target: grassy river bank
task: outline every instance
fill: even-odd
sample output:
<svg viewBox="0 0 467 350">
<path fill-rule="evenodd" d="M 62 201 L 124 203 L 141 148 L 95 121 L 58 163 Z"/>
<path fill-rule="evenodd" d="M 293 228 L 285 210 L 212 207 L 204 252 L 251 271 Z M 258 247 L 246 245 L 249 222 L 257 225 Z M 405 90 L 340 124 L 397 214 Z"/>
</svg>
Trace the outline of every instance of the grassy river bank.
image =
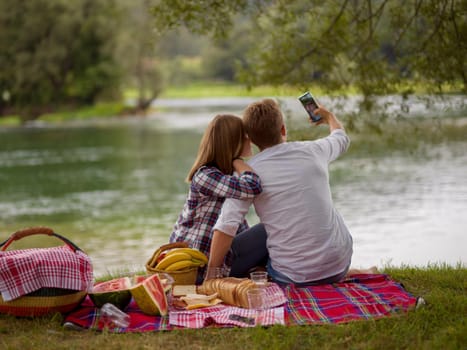
<svg viewBox="0 0 467 350">
<path fill-rule="evenodd" d="M 396 267 L 386 267 L 383 272 L 388 274 L 395 280 L 401 282 L 411 294 L 425 298 L 426 305 L 410 312 L 384 319 L 363 321 L 337 325 L 296 326 L 292 327 L 276 326 L 265 328 L 245 329 L 241 328 L 221 329 L 186 330 L 132 334 L 114 334 L 106 332 L 84 331 L 80 332 L 62 329 L 62 316 L 58 314 L 36 319 L 18 318 L 0 314 L 0 348 L 5 349 L 172 349 L 306 349 L 318 348 L 323 349 L 463 349 L 467 343 L 467 269 L 460 264 L 455 267 L 440 265 L 432 265 L 420 268 L 406 266 Z"/>
</svg>

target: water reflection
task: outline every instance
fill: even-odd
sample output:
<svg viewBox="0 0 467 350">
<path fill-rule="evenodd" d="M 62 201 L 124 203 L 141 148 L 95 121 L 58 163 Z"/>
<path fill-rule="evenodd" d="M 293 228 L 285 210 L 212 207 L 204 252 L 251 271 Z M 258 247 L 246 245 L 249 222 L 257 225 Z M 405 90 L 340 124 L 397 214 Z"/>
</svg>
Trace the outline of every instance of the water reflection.
<svg viewBox="0 0 467 350">
<path fill-rule="evenodd" d="M 399 157 L 388 157 L 363 170 L 362 181 L 349 184 L 338 184 L 335 188 L 336 203 L 352 230 L 355 240 L 354 263 L 365 266 L 370 262 L 376 262 L 380 265 L 387 263 L 399 264 L 425 265 L 430 262 L 447 262 L 451 264 L 467 261 L 465 228 L 467 224 L 467 218 L 460 214 L 467 209 L 467 183 L 464 178 L 467 171 L 467 153 L 459 154 L 459 149 L 465 148 L 466 144 L 456 144 L 436 147 L 436 151 L 442 152 L 443 157 L 428 158 L 423 160 Z M 351 162 L 344 161 L 339 166 L 352 166 Z"/>
<path fill-rule="evenodd" d="M 195 156 L 202 130 L 215 113 L 222 111 L 220 106 L 208 106 L 207 110 L 169 110 L 144 118 L 106 122 L 77 123 L 61 127 L 57 126 L 13 129 L 1 133 L 0 154 L 0 220 L 2 229 L 0 239 L 4 239 L 12 232 L 27 226 L 45 225 L 53 228 L 73 241 L 91 255 L 97 275 L 126 268 L 140 270 L 156 248 L 167 242 L 169 234 L 183 204 L 188 187 L 184 180 Z M 386 263 L 424 265 L 430 262 L 442 261 L 452 264 L 467 261 L 465 250 L 467 219 L 463 214 L 467 208 L 467 163 L 466 142 L 434 146 L 425 160 L 406 156 L 392 156 L 373 158 L 345 158 L 333 164 L 331 174 L 336 205 L 346 220 L 353 234 L 355 242 L 354 266 L 382 265 Z M 14 244 L 11 249 L 43 245 L 41 237 L 31 237 Z M 245 104 L 231 105 L 229 111 L 240 113 Z M 258 221 L 252 212 L 249 217 L 251 224 Z"/>
</svg>

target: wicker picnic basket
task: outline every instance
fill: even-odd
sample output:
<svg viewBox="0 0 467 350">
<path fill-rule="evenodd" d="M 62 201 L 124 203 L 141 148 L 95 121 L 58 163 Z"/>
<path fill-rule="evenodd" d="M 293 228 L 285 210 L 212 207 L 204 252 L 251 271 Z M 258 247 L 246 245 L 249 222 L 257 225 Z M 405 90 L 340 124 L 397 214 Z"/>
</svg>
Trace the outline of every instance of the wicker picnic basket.
<svg viewBox="0 0 467 350">
<path fill-rule="evenodd" d="M 16 316 L 41 316 L 57 312 L 64 313 L 70 312 L 78 306 L 83 300 L 87 294 L 86 290 L 79 291 L 60 288 L 43 288 L 10 301 L 4 301 L 0 293 L 0 313 L 10 314 Z M 66 238 L 56 233 L 51 229 L 47 227 L 32 227 L 15 232 L 6 240 L 0 244 L 0 251 L 5 251 L 8 246 L 13 242 L 28 236 L 40 234 L 56 237 L 61 240 L 76 253 L 82 250 Z"/>
<path fill-rule="evenodd" d="M 162 253 L 171 249 L 178 248 L 186 248 L 190 246 L 185 242 L 174 242 L 162 246 L 155 251 L 151 258 L 147 261 L 146 265 L 146 269 L 150 274 L 159 273 L 166 273 L 170 275 L 174 280 L 173 285 L 192 285 L 196 283 L 197 276 L 198 272 L 198 267 L 191 267 L 183 270 L 177 271 L 167 271 L 156 269 L 157 262 L 159 257 Z"/>
</svg>

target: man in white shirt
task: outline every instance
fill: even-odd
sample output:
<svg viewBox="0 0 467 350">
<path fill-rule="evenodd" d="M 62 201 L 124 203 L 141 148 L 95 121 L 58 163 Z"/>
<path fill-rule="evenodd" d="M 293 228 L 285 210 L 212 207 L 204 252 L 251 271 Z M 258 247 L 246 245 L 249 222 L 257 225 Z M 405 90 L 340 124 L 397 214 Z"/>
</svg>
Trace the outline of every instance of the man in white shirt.
<svg viewBox="0 0 467 350">
<path fill-rule="evenodd" d="M 266 259 L 268 272 L 273 281 L 280 283 L 293 283 L 299 285 L 305 285 L 338 282 L 344 278 L 350 267 L 352 252 L 352 237 L 341 216 L 334 207 L 329 182 L 328 165 L 346 151 L 350 142 L 340 121 L 330 112 L 321 106 L 313 112 L 322 118 L 317 124 L 329 124 L 330 134 L 326 137 L 314 141 L 286 142 L 286 129 L 280 108 L 274 100 L 266 99 L 250 104 L 245 110 L 243 118 L 247 132 L 251 140 L 261 151 L 247 162 L 260 177 L 262 182 L 263 192 L 251 200 L 239 200 L 229 199 L 225 201 L 221 214 L 214 228 L 208 268 L 222 266 L 226 253 L 232 248 L 234 259 L 230 276 L 246 276 L 250 268 L 259 261 Z M 238 227 L 247 213 L 252 203 L 262 223 L 235 237 Z"/>
</svg>

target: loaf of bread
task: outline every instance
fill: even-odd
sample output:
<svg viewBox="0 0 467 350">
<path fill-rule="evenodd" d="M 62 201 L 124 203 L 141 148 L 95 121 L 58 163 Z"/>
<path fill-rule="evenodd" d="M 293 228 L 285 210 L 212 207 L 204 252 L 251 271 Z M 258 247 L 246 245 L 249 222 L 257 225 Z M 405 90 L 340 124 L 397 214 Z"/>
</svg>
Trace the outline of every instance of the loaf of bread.
<svg viewBox="0 0 467 350">
<path fill-rule="evenodd" d="M 247 290 L 254 288 L 256 288 L 256 284 L 249 279 L 243 278 L 225 277 L 227 278 L 220 278 L 205 280 L 202 285 L 198 287 L 197 292 L 208 295 L 216 293 L 223 302 L 227 304 L 244 308 L 248 308 Z"/>
</svg>

